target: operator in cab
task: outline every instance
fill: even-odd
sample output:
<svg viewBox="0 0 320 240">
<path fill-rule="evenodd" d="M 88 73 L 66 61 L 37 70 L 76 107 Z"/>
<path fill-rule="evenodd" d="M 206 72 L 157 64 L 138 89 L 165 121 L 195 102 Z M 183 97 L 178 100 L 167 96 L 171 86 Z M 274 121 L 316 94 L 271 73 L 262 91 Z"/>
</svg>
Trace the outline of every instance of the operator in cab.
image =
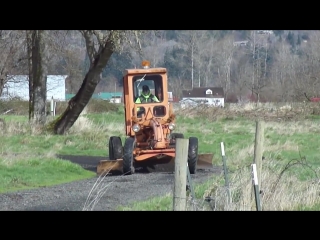
<svg viewBox="0 0 320 240">
<path fill-rule="evenodd" d="M 156 96 L 152 94 L 151 93 L 149 87 L 146 85 L 145 84 L 142 88 L 142 91 L 140 96 L 136 99 L 135 103 L 145 103 L 156 102 L 160 102 Z"/>
</svg>

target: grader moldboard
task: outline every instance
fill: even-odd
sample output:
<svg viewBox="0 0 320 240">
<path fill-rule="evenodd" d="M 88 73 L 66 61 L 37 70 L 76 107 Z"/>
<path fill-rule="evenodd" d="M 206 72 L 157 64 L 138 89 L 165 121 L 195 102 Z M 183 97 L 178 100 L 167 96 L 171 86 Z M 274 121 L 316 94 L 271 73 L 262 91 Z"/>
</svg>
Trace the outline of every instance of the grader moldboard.
<svg viewBox="0 0 320 240">
<path fill-rule="evenodd" d="M 123 78 L 123 95 L 125 114 L 125 124 L 126 138 L 124 144 L 119 136 L 113 136 L 109 138 L 109 160 L 104 160 L 100 161 L 97 167 L 97 174 L 115 173 L 127 175 L 135 173 L 135 169 L 143 169 L 148 171 L 152 169 L 158 172 L 166 171 L 165 172 L 174 171 L 175 148 L 175 143 L 177 138 L 184 138 L 184 134 L 173 132 L 175 128 L 175 115 L 173 112 L 173 106 L 168 97 L 168 84 L 166 68 L 150 68 L 150 61 L 142 61 L 142 69 L 127 69 Z M 188 167 L 191 174 L 195 174 L 197 169 L 206 169 L 212 167 L 212 160 L 213 154 L 198 154 L 198 138 L 194 137 L 189 137 L 188 161 Z M 158 102 L 150 101 L 144 102 L 137 104 L 136 101 L 139 97 L 145 84 L 149 88 L 152 94 L 157 97 Z"/>
</svg>

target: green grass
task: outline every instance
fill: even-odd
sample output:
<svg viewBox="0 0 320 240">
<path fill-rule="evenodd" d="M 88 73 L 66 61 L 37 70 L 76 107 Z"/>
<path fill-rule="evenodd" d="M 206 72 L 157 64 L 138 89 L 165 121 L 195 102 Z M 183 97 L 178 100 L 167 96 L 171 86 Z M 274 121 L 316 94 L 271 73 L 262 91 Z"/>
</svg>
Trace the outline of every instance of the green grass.
<svg viewBox="0 0 320 240">
<path fill-rule="evenodd" d="M 23 122 L 24 123 L 28 121 L 28 117 L 27 116 L 17 115 L 0 115 L 0 118 L 4 119 L 6 123 L 7 122 L 21 122 L 19 123 Z"/>
<path fill-rule="evenodd" d="M 170 195 L 166 195 L 168 196 L 151 198 L 145 201 L 135 203 L 130 207 L 119 206 L 117 209 L 119 211 L 150 211 L 148 210 L 155 211 L 170 211 L 172 208 L 172 196 Z"/>
<path fill-rule="evenodd" d="M 79 135 L 56 136 L 52 135 L 45 135 L 40 137 L 36 135 L 35 136 L 29 135 L 17 135 L 0 140 L 1 145 L 0 149 L 2 152 L 29 153 L 36 152 L 40 154 L 46 154 L 49 152 L 54 152 L 58 154 L 71 155 L 101 156 L 106 155 L 106 135 L 100 134 L 90 133 L 90 132 L 79 138 Z"/>
<path fill-rule="evenodd" d="M 7 159 L 0 159 L 0 193 L 18 190 L 49 186 L 67 182 L 89 178 L 95 176 L 94 172 L 86 171 L 80 166 L 67 161 L 59 160 L 54 158 L 40 157 L 29 157 L 25 160 L 22 154 L 21 156 L 11 156 Z"/>
<path fill-rule="evenodd" d="M 56 154 L 71 155 L 107 156 L 108 150 L 108 140 L 110 136 L 120 136 L 124 141 L 124 113 L 122 108 L 115 109 L 111 107 L 112 111 L 100 113 L 90 113 L 81 115 L 75 125 L 71 128 L 69 133 L 63 136 L 58 136 L 33 132 L 28 124 L 28 117 L 11 115 L 0 116 L 6 123 L 6 131 L 0 139 L 0 191 L 3 192 L 42 186 L 48 186 L 90 177 L 96 174 L 83 170 L 80 166 L 54 158 Z M 255 133 L 255 121 L 241 116 L 223 116 L 218 119 L 210 119 L 209 115 L 199 117 L 189 116 L 185 114 L 177 115 L 176 132 L 183 133 L 185 137 L 199 137 L 199 153 L 214 153 L 213 165 L 222 166 L 220 143 L 224 143 L 228 169 L 231 176 L 235 176 L 241 169 L 248 168 L 253 161 L 253 156 Z M 316 136 L 320 131 L 318 126 L 320 118 L 312 115 L 304 120 L 283 122 L 268 120 L 265 125 L 265 131 L 264 154 L 266 163 L 273 162 L 276 167 L 270 167 L 271 171 L 280 170 L 289 162 L 294 159 L 301 162 L 287 170 L 285 176 L 295 176 L 299 182 L 306 182 L 314 180 L 317 176 L 320 165 L 319 157 L 320 139 Z M 172 206 L 172 199 L 170 194 L 124 207 L 119 206 L 119 210 L 170 210 Z M 221 176 L 213 177 L 207 183 L 195 186 L 196 196 L 200 199 L 206 191 L 215 184 L 222 186 L 224 181 Z M 312 206 L 298 206 L 297 209 L 319 209 L 317 203 Z"/>
</svg>

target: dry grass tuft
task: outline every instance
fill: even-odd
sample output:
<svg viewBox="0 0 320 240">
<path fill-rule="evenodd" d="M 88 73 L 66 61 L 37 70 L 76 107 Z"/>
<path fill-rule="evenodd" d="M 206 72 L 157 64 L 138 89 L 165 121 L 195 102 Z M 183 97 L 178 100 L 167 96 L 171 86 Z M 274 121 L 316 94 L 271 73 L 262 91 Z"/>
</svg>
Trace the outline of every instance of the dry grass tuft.
<svg viewBox="0 0 320 240">
<path fill-rule="evenodd" d="M 286 173 L 291 167 L 309 167 L 305 160 L 301 159 L 299 160 L 293 160 L 281 169 L 276 162 L 271 161 L 263 168 L 260 189 L 262 192 L 260 195 L 260 199 L 262 210 L 272 210 L 276 211 L 289 210 L 294 210 L 301 206 L 311 206 L 315 204 L 319 201 L 320 187 L 317 171 L 320 169 L 314 170 L 315 179 L 312 181 L 301 182 L 294 176 Z M 251 167 L 245 167 L 247 168 L 240 169 L 230 177 L 230 190 L 232 198 L 231 204 L 227 202 L 227 192 L 225 187 L 220 185 L 214 184 L 206 192 L 203 197 L 207 197 L 210 196 L 212 200 L 212 209 L 218 211 L 228 211 L 232 210 L 241 211 L 251 211 L 256 209 L 254 194 L 251 175 Z M 220 181 L 223 181 L 222 176 L 221 177 Z"/>
</svg>

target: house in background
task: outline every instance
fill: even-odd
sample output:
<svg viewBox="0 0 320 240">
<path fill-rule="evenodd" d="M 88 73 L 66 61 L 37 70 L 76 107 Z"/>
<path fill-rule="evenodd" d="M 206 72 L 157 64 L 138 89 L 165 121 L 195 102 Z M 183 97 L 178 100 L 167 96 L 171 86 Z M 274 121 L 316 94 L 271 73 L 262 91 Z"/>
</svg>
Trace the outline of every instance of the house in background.
<svg viewBox="0 0 320 240">
<path fill-rule="evenodd" d="M 6 100 L 12 98 L 17 97 L 23 99 L 21 100 L 29 101 L 29 75 L 12 75 L 8 77 L 9 81 L 5 84 L 2 95 L 1 94 L 0 99 Z M 47 75 L 47 100 L 55 99 L 57 101 L 65 101 L 65 81 L 68 75 Z"/>
<path fill-rule="evenodd" d="M 201 87 L 197 88 L 193 88 L 192 90 L 183 90 L 182 93 L 182 99 L 180 103 L 185 105 L 190 104 L 193 106 L 196 104 L 207 104 L 213 106 L 225 107 L 224 106 L 224 102 L 225 104 L 224 97 L 224 92 L 222 87 Z"/>
<path fill-rule="evenodd" d="M 121 92 L 99 92 L 101 93 L 94 94 L 92 95 L 92 99 L 96 99 L 105 100 L 115 103 L 121 103 L 122 101 L 122 97 L 123 93 Z M 64 94 L 66 95 L 65 97 L 68 102 L 75 94 Z"/>
</svg>

